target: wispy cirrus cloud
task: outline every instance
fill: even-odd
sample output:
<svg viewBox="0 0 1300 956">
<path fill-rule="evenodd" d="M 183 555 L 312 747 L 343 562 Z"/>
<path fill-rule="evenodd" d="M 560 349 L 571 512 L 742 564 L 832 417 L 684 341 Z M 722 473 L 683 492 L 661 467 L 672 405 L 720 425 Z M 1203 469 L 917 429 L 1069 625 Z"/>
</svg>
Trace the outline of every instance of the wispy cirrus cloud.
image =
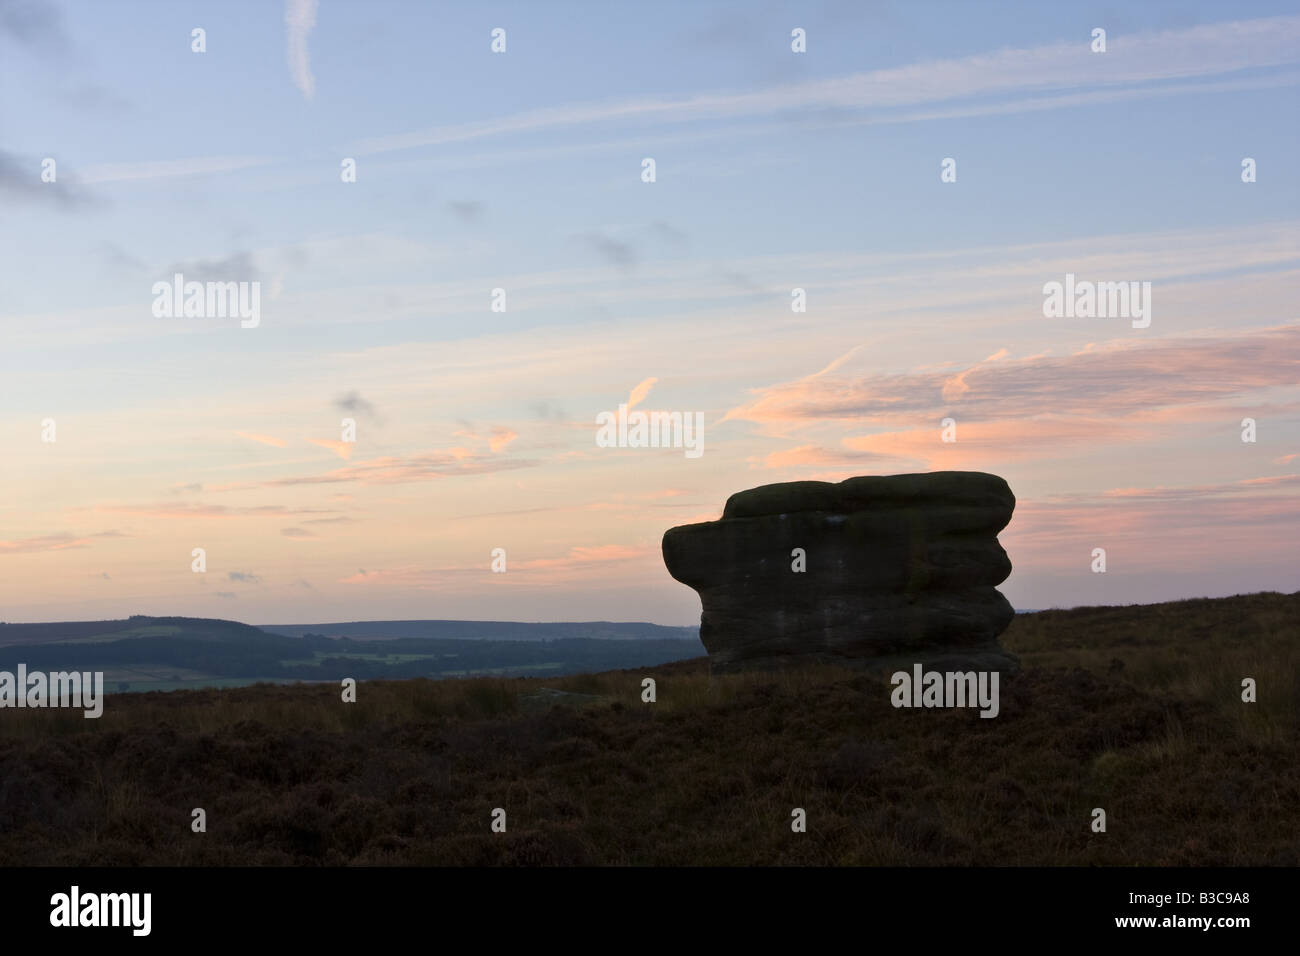
<svg viewBox="0 0 1300 956">
<path fill-rule="evenodd" d="M 79 181 L 86 184 L 185 177 L 230 172 L 268 165 L 274 161 L 265 157 L 243 156 L 219 156 L 212 156 L 102 164 L 91 165 L 80 171 Z"/>
<path fill-rule="evenodd" d="M 506 425 L 493 425 L 484 433 L 479 425 L 463 420 L 460 423 L 462 427 L 453 432 L 454 436 L 468 439 L 474 442 L 487 442 L 489 450 L 494 454 L 500 453 L 519 437 L 518 432 Z M 459 459 L 463 459 L 471 453 L 465 448 L 454 448 L 447 450 Z"/>
<path fill-rule="evenodd" d="M 498 453 L 502 451 L 518 437 L 518 433 L 512 429 L 506 426 L 494 426 L 491 430 L 489 441 L 489 447 L 492 453 Z"/>
<path fill-rule="evenodd" d="M 1225 554 L 1238 555 L 1237 561 L 1278 562 L 1293 568 L 1300 555 L 1300 514 L 1295 505 L 1300 476 L 1293 474 L 1204 485 L 1111 489 L 1100 493 L 1070 493 L 1018 500 L 1012 522 L 998 537 L 1019 566 L 1039 571 L 1083 568 L 1093 546 L 1106 546 L 1109 560 L 1130 571 L 1161 570 L 1175 575 L 1181 570 L 1221 567 Z"/>
<path fill-rule="evenodd" d="M 285 11 L 285 21 L 287 29 L 287 64 L 294 84 L 307 100 L 313 99 L 315 92 L 315 79 L 311 69 L 308 45 L 308 39 L 316 24 L 318 0 L 286 0 Z"/>
<path fill-rule="evenodd" d="M 595 567 L 637 561 L 658 560 L 659 551 L 656 546 L 607 544 L 594 546 L 575 546 L 563 555 L 510 561 L 510 573 L 531 572 L 558 573 L 588 570 Z M 339 579 L 339 583 L 352 584 L 380 584 L 434 590 L 459 586 L 448 582 L 449 578 L 483 575 L 488 572 L 487 565 L 475 567 L 453 567 L 425 568 L 410 566 L 374 569 L 359 569 L 354 573 Z"/>
<path fill-rule="evenodd" d="M 750 460 L 764 468 L 851 468 L 892 458 L 950 469 L 1054 454 L 1063 445 L 1154 440 L 1172 425 L 1214 423 L 1235 426 L 1244 416 L 1281 415 L 1300 411 L 1300 394 L 1286 395 L 1300 380 L 1300 325 L 1146 341 L 1114 340 L 1064 355 L 1038 354 L 1017 359 L 1004 348 L 965 368 L 925 368 L 897 374 L 845 374 L 843 357 L 814 375 L 756 390 L 757 398 L 729 410 L 723 419 L 753 422 L 800 444 Z M 943 441 L 941 421 L 951 417 L 956 424 L 956 441 Z M 894 426 L 865 434 L 852 431 L 863 425 Z"/>
<path fill-rule="evenodd" d="M 612 544 L 595 546 L 576 546 L 570 549 L 568 553 L 560 557 L 531 559 L 515 563 L 511 567 L 517 570 L 569 570 L 592 565 L 645 559 L 649 556 L 658 557 L 658 548 Z"/>
<path fill-rule="evenodd" d="M 961 422 L 957 424 L 957 441 L 944 442 L 939 426 L 843 438 L 841 445 L 851 453 L 862 453 L 876 460 L 904 459 L 936 468 L 953 469 L 971 467 L 995 458 L 1000 462 L 1039 457 L 1056 453 L 1062 445 L 1121 440 L 1133 441 L 1150 434 L 1150 430 L 1144 430 L 1110 420 L 1065 418 L 1057 416 L 990 422 L 985 421 Z"/>
<path fill-rule="evenodd" d="M 327 449 L 333 452 L 339 457 L 346 460 L 350 460 L 355 443 L 338 440 L 309 438 L 308 442 Z"/>
<path fill-rule="evenodd" d="M 627 400 L 627 408 L 629 412 L 649 395 L 650 391 L 659 380 L 655 377 L 650 377 L 643 380 L 632 389 Z"/>
<path fill-rule="evenodd" d="M 1173 94 L 1196 78 L 1219 77 L 1242 70 L 1278 67 L 1300 62 L 1300 16 L 1282 16 L 1215 23 L 1164 31 L 1111 36 L 1105 57 L 1093 54 L 1086 39 L 913 64 L 743 93 L 720 92 L 684 97 L 645 97 L 612 103 L 579 104 L 534 110 L 509 116 L 368 139 L 359 144 L 359 151 L 373 153 L 455 143 L 495 136 L 570 127 L 641 121 L 680 122 L 807 114 L 820 111 L 837 116 L 867 111 L 872 122 L 916 121 L 982 113 L 1027 111 L 1125 96 Z M 948 102 L 959 104 L 944 113 L 878 114 L 882 111 Z M 1012 95 L 1056 94 L 1056 102 L 1030 98 L 1012 102 L 971 102 L 981 97 L 1004 97 Z M 1265 82 L 1300 83 L 1300 75 L 1266 78 Z"/>
<path fill-rule="evenodd" d="M 134 536 L 113 528 L 105 531 L 82 534 L 75 534 L 64 532 L 21 539 L 7 540 L 0 540 L 0 555 L 88 548 L 94 539 L 110 539 L 129 538 Z"/>
<path fill-rule="evenodd" d="M 235 433 L 240 437 L 251 441 L 270 446 L 282 448 L 287 446 L 287 441 L 273 436 L 240 431 Z"/>
<path fill-rule="evenodd" d="M 1179 486 L 1133 487 L 1110 489 L 1092 498 L 1112 499 L 1117 498 L 1154 500 L 1185 501 L 1195 498 L 1245 494 L 1251 494 L 1277 487 L 1300 486 L 1300 474 L 1284 474 L 1206 485 Z M 1056 500 L 1069 501 L 1090 496 L 1063 495 Z"/>
<path fill-rule="evenodd" d="M 832 449 L 813 444 L 809 444 L 787 449 L 779 450 L 763 456 L 758 463 L 767 468 L 841 467 L 858 468 L 889 460 L 893 456 L 882 452 Z"/>
<path fill-rule="evenodd" d="M 961 407 L 966 420 L 1021 419 L 1043 412 L 1064 416 L 1137 415 L 1172 406 L 1197 405 L 1234 398 L 1255 390 L 1300 383 L 1300 329 L 1299 325 L 1215 335 L 1165 339 L 1139 344 L 1122 339 L 1069 355 L 1038 355 L 1016 360 L 1003 350 L 975 365 L 962 370 L 929 369 L 890 375 L 821 375 L 756 390 L 759 397 L 729 411 L 726 418 L 760 422 L 836 421 L 847 422 L 929 421 L 937 411 Z"/>
<path fill-rule="evenodd" d="M 163 502 L 151 504 L 125 505 L 121 504 L 104 504 L 76 510 L 90 510 L 157 518 L 209 518 L 278 517 L 307 514 L 332 514 L 331 509 L 301 508 L 290 508 L 282 505 L 238 506 L 215 505 L 196 503 Z"/>
<path fill-rule="evenodd" d="M 69 533 L 54 534 L 15 540 L 0 540 L 0 555 L 13 554 L 21 554 L 71 549 L 88 547 L 88 540 L 84 537 L 79 537 Z"/>
<path fill-rule="evenodd" d="M 480 474 L 531 467 L 540 463 L 534 460 L 500 458 L 473 454 L 463 447 L 425 452 L 408 456 L 385 456 L 328 472 L 322 475 L 311 475 L 273 479 L 262 483 L 267 487 L 355 482 L 364 485 L 392 484 L 433 480 L 464 475 Z"/>
</svg>

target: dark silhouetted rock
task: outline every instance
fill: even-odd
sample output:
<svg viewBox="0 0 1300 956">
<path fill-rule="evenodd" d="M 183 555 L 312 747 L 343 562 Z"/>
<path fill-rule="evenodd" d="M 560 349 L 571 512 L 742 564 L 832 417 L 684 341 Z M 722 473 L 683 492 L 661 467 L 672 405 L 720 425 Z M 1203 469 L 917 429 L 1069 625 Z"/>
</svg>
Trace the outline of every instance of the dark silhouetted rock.
<svg viewBox="0 0 1300 956">
<path fill-rule="evenodd" d="M 670 575 L 699 592 L 703 607 L 700 635 L 716 672 L 779 665 L 809 658 L 885 666 L 922 660 L 940 669 L 1015 670 L 1017 659 L 997 646 L 996 639 L 1015 616 L 1011 605 L 995 587 L 1009 576 L 1011 564 L 996 535 L 1010 520 L 1016 500 L 1004 479 L 977 471 L 852 478 L 839 483 L 807 481 L 766 485 L 731 495 L 720 520 L 671 528 L 664 536 L 662 550 Z M 805 570 L 799 570 L 798 549 L 802 549 Z"/>
</svg>

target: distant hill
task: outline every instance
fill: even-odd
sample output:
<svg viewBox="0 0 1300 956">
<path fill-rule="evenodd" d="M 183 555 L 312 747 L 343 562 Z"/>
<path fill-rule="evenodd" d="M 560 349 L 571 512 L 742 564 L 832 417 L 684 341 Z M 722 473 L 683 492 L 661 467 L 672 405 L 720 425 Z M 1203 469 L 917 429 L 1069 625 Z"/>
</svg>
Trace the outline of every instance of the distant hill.
<svg viewBox="0 0 1300 956">
<path fill-rule="evenodd" d="M 347 637 L 356 640 L 383 640 L 413 638 L 516 641 L 523 640 L 590 639 L 615 640 L 698 640 L 699 627 L 681 627 L 654 625 L 649 623 L 577 622 L 526 623 L 519 622 L 438 620 L 405 620 L 401 621 L 363 621 L 298 625 L 260 625 L 261 630 L 284 636 L 299 637 L 311 634 L 334 638 Z"/>
<path fill-rule="evenodd" d="M 416 621 L 259 627 L 226 620 L 138 615 L 125 620 L 0 625 L 0 670 L 12 670 L 23 663 L 31 670 L 102 670 L 108 690 L 119 692 L 238 686 L 260 682 L 367 680 L 424 677 L 438 679 L 483 675 L 564 674 L 650 666 L 703 655 L 697 628 L 602 622 L 533 624 L 506 622 Z"/>
<path fill-rule="evenodd" d="M 0 623 L 0 646 L 27 645 L 74 642 L 79 643 L 94 643 L 129 639 L 177 636 L 202 641 L 247 641 L 267 636 L 260 629 L 243 623 L 218 619 L 135 615 L 123 620 L 34 623 Z"/>
</svg>

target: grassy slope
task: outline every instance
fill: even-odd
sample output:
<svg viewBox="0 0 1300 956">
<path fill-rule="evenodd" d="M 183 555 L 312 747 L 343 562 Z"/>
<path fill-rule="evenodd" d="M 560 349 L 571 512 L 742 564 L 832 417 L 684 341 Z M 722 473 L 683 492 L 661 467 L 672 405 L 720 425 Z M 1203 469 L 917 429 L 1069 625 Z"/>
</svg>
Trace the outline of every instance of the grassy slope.
<svg viewBox="0 0 1300 956">
<path fill-rule="evenodd" d="M 1003 640 L 1025 664 L 1021 674 L 1003 684 L 1000 717 L 981 720 L 974 711 L 893 709 L 886 679 L 830 667 L 710 678 L 703 659 L 640 670 L 557 678 L 363 683 L 357 704 L 343 705 L 334 686 L 260 687 L 115 697 L 99 722 L 65 711 L 0 711 L 0 863 L 232 863 L 995 864 L 1300 864 L 1300 595 L 1259 595 L 1128 608 L 1092 608 L 1018 616 Z M 1240 679 L 1259 681 L 1259 703 L 1240 703 Z M 488 832 L 493 807 L 507 808 L 509 832 Z M 807 809 L 808 833 L 789 831 L 791 807 Z M 189 832 L 192 807 L 207 809 L 208 833 Z M 658 680 L 658 703 L 640 702 L 640 679 Z M 1107 809 L 1108 833 L 1090 832 L 1091 810 Z M 591 696 L 552 697 L 542 687 Z"/>
<path fill-rule="evenodd" d="M 237 622 L 219 619 L 138 616 L 130 619 L 80 622 L 22 623 L 0 623 L 0 647 L 23 645 L 85 643 L 102 643 L 142 637 L 183 636 L 193 639 L 216 642 L 257 639 L 261 632 L 256 628 Z"/>
</svg>

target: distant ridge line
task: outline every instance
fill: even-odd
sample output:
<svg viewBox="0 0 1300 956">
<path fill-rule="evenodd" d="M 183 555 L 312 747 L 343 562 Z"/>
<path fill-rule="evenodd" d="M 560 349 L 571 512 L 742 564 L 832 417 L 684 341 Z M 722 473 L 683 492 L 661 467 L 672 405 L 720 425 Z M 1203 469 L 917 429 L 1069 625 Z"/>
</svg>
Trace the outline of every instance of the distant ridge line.
<svg viewBox="0 0 1300 956">
<path fill-rule="evenodd" d="M 262 631 L 283 636 L 300 637 L 310 634 L 359 639 L 439 638 L 452 639 L 539 640 L 562 638 L 593 638 L 615 640 L 667 639 L 698 640 L 698 626 L 672 626 L 638 622 L 587 621 L 583 622 L 539 622 L 477 621 L 438 619 L 414 619 L 407 620 L 330 622 L 286 625 L 257 625 Z"/>
</svg>

